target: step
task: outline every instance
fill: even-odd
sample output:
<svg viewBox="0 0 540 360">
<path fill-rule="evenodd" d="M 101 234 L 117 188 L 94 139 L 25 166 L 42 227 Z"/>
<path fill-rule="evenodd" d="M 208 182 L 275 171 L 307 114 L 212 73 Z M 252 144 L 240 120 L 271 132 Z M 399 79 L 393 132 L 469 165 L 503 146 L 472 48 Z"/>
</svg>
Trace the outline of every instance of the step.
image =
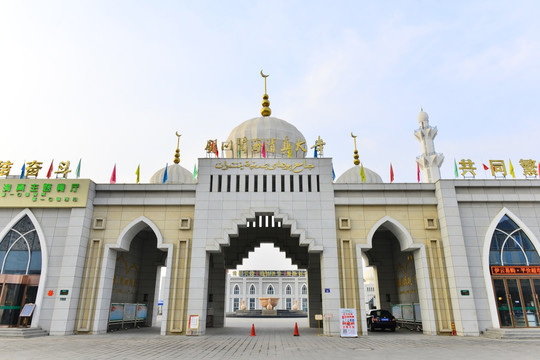
<svg viewBox="0 0 540 360">
<path fill-rule="evenodd" d="M 40 328 L 0 328 L 0 337 L 11 337 L 30 338 L 34 337 L 49 336 L 48 332 Z"/>
<path fill-rule="evenodd" d="M 487 329 L 483 334 L 483 336 L 488 338 L 495 339 L 536 339 L 540 340 L 540 328 L 529 328 L 527 329 Z"/>
</svg>

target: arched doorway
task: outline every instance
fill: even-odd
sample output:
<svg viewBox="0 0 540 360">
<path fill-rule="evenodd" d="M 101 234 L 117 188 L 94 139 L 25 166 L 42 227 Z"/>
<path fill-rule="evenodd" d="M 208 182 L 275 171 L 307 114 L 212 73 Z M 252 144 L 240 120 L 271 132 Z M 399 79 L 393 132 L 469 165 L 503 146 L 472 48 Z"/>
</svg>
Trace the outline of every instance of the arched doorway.
<svg viewBox="0 0 540 360">
<path fill-rule="evenodd" d="M 24 305 L 28 303 L 36 303 L 38 290 L 41 274 L 42 261 L 41 246 L 36 228 L 28 215 L 24 215 L 10 228 L 6 234 L 0 241 L 0 326 L 7 327 L 11 327 L 21 325 L 20 313 Z"/>
<path fill-rule="evenodd" d="M 300 245 L 300 235 L 294 233 L 289 225 L 284 223 L 282 219 L 277 218 L 271 213 L 256 213 L 253 218 L 247 219 L 245 223 L 238 225 L 236 234 L 229 235 L 230 239 L 230 246 L 220 246 L 220 251 L 211 253 L 209 261 L 209 268 L 207 302 L 207 320 L 206 327 L 225 327 L 226 301 L 227 292 L 225 287 L 227 270 L 236 269 L 237 265 L 242 264 L 242 260 L 263 243 L 271 243 L 291 259 L 292 264 L 297 265 L 299 269 L 306 269 L 308 274 L 307 278 L 308 284 L 302 290 L 309 294 L 303 294 L 302 300 L 297 301 L 298 306 L 308 310 L 309 314 L 322 313 L 321 286 L 320 252 L 310 252 L 307 245 Z M 291 307 L 295 303 L 293 297 L 287 297 L 287 288 L 285 283 L 284 288 L 279 290 L 284 300 L 283 309 L 286 309 L 289 298 Z M 272 285 L 265 285 L 264 290 L 266 294 L 275 295 L 277 284 Z M 258 307 L 258 300 L 251 296 L 245 306 L 250 308 L 252 297 L 254 305 Z M 231 305 L 233 309 L 241 306 L 241 301 L 238 297 L 236 304 L 234 298 Z M 313 316 L 309 316 L 311 327 L 317 327 L 317 323 Z M 234 295 L 235 287 L 230 290 Z M 269 294 L 269 289 L 275 294 Z"/>
<path fill-rule="evenodd" d="M 511 328 L 540 327 L 540 256 L 532 241 L 521 226 L 506 213 L 498 221 L 492 235 L 489 248 L 489 268 L 499 323 L 501 327 Z"/>
</svg>

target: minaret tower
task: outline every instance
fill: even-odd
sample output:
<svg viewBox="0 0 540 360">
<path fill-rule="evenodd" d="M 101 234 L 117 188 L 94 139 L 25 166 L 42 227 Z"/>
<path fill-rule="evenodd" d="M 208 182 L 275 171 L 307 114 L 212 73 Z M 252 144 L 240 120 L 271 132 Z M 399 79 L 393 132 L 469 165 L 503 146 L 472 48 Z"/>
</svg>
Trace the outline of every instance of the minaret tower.
<svg viewBox="0 0 540 360">
<path fill-rule="evenodd" d="M 441 153 L 435 153 L 434 140 L 438 132 L 437 127 L 431 127 L 429 124 L 429 116 L 422 108 L 418 116 L 418 120 L 420 128 L 415 131 L 415 135 L 422 147 L 422 155 L 418 156 L 416 160 L 423 172 L 424 182 L 429 183 L 433 183 L 437 181 L 441 178 L 440 171 L 440 167 L 444 160 L 444 155 Z"/>
</svg>

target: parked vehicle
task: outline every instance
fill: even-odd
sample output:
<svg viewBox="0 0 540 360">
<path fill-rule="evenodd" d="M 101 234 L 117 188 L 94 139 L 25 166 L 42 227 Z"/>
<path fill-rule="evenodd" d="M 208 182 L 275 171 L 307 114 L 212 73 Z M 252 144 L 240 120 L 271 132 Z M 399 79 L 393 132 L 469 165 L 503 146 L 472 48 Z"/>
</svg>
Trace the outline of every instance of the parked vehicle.
<svg viewBox="0 0 540 360">
<path fill-rule="evenodd" d="M 396 328 L 396 320 L 394 316 L 390 312 L 386 310 L 372 310 L 369 314 L 367 320 L 367 325 L 370 330 L 373 331 L 378 328 L 381 329 L 390 329 L 393 333 Z"/>
</svg>

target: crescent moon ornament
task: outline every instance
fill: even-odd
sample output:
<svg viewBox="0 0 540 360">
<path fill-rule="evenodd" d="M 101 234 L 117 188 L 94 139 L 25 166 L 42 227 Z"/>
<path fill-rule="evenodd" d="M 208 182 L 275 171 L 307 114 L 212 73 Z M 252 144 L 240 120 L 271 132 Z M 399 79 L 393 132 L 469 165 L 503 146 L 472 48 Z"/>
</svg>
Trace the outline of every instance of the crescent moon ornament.
<svg viewBox="0 0 540 360">
<path fill-rule="evenodd" d="M 351 137 L 355 138 L 358 136 L 353 135 L 353 132 L 351 132 Z"/>
<path fill-rule="evenodd" d="M 266 75 L 262 72 L 264 71 L 262 70 L 260 71 L 260 75 L 264 78 L 268 77 L 270 75 Z"/>
<path fill-rule="evenodd" d="M 176 132 L 176 136 L 180 137 L 181 135 L 180 133 L 179 135 L 177 130 Z"/>
</svg>

